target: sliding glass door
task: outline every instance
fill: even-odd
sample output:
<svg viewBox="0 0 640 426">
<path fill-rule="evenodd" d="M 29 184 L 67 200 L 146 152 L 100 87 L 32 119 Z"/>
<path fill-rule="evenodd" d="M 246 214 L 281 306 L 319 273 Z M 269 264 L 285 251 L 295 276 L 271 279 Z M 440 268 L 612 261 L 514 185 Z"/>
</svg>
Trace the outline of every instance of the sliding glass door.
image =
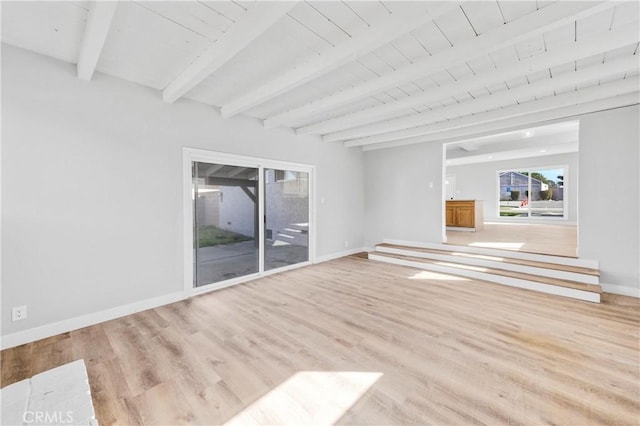
<svg viewBox="0 0 640 426">
<path fill-rule="evenodd" d="M 310 186 L 312 167 L 273 162 L 247 157 L 231 156 L 227 154 L 216 155 L 205 151 L 185 148 L 185 170 L 189 169 L 189 176 L 185 183 L 189 198 L 185 204 L 185 259 L 189 266 L 185 273 L 185 286 L 192 289 L 212 285 L 213 289 L 258 276 L 265 272 L 307 263 L 311 259 L 310 249 L 311 207 Z"/>
</svg>

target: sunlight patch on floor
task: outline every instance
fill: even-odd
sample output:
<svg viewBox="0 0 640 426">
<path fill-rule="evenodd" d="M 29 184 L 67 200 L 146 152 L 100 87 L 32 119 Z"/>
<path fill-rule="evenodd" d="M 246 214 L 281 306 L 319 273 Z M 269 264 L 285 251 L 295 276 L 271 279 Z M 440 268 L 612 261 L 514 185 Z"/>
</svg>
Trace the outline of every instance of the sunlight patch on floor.
<svg viewBox="0 0 640 426">
<path fill-rule="evenodd" d="M 469 246 L 476 247 L 482 247 L 498 249 L 504 249 L 519 250 L 525 244 L 518 242 L 475 242 L 469 244 Z"/>
<path fill-rule="evenodd" d="M 304 371 L 295 374 L 228 421 L 225 425 L 331 425 L 338 421 L 352 405 L 356 403 L 383 374 L 378 372 L 360 372 Z"/>
<path fill-rule="evenodd" d="M 409 279 L 420 280 L 439 280 L 460 281 L 468 281 L 468 279 L 456 276 L 444 274 L 428 271 L 421 271 L 409 277 Z"/>
</svg>

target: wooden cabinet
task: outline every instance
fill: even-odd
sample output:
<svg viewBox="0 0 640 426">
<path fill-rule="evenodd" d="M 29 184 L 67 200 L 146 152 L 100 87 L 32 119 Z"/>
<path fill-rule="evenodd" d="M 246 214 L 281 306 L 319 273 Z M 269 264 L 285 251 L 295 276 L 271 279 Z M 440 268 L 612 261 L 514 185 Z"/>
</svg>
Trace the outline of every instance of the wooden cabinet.
<svg viewBox="0 0 640 426">
<path fill-rule="evenodd" d="M 446 206 L 446 226 L 454 226 L 455 220 L 455 210 L 454 206 L 450 205 L 448 200 Z"/>
<path fill-rule="evenodd" d="M 482 229 L 483 225 L 482 202 L 478 200 L 446 200 L 446 226 L 449 227 L 463 228 L 473 230 Z"/>
</svg>

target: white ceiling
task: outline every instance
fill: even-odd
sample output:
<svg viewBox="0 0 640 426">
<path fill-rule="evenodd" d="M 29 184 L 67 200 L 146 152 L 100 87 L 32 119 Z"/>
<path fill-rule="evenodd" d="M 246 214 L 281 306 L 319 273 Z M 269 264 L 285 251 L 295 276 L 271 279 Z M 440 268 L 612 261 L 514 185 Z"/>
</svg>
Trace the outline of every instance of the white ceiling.
<svg viewBox="0 0 640 426">
<path fill-rule="evenodd" d="M 334 1 L 273 2 L 182 1 L 58 2 L 2 1 L 2 41 L 77 65 L 80 78 L 90 79 L 94 70 L 154 88 L 166 102 L 179 102 L 183 97 L 216 107 L 224 118 L 244 114 L 264 120 L 266 129 L 281 126 L 293 128 L 299 134 L 318 134 L 325 140 L 368 150 L 433 140 L 457 139 L 584 113 L 638 103 L 638 43 L 640 39 L 639 2 L 513 1 L 501 0 L 468 2 Z"/>
<path fill-rule="evenodd" d="M 570 121 L 512 131 L 481 137 L 467 139 L 445 144 L 446 150 L 446 166 L 452 166 L 524 158 L 538 157 L 559 154 L 579 152 L 579 121 Z"/>
</svg>

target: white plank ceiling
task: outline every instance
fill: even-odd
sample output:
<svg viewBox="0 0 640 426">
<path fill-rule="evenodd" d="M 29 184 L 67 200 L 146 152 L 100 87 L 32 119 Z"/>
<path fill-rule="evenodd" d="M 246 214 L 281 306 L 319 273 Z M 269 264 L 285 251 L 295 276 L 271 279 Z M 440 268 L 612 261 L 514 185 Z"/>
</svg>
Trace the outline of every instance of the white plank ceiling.
<svg viewBox="0 0 640 426">
<path fill-rule="evenodd" d="M 455 139 L 639 102 L 639 81 L 640 1 L 540 1 L 489 0 L 464 2 L 444 1 L 299 1 L 295 2 L 189 1 L 120 1 L 109 4 L 84 1 L 2 1 L 2 42 L 78 65 L 78 77 L 88 79 L 97 71 L 156 89 L 166 102 L 181 102 L 184 97 L 215 107 L 224 118 L 244 114 L 263 120 L 265 128 L 290 127 L 300 134 L 317 134 L 328 143 L 339 143 L 368 150 L 433 140 Z"/>
</svg>

